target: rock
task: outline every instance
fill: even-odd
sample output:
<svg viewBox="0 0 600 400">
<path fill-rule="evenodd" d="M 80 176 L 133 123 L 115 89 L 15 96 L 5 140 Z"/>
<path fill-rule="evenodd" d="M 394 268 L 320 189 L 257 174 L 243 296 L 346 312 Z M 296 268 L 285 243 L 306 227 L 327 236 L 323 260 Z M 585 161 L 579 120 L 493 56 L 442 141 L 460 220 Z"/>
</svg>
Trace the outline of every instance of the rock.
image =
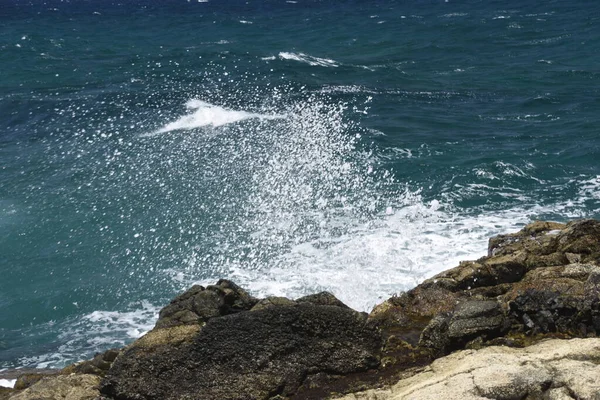
<svg viewBox="0 0 600 400">
<path fill-rule="evenodd" d="M 335 306 L 345 308 L 350 308 L 338 299 L 332 294 L 326 291 L 314 294 L 305 296 L 297 299 L 296 302 L 301 303 L 311 303 L 317 305 L 324 305 Z"/>
<path fill-rule="evenodd" d="M 45 377 L 35 383 L 26 389 L 10 397 L 10 400 L 95 400 L 100 394 L 98 391 L 98 385 L 101 378 L 95 375 L 77 374 L 71 374 L 69 375 L 61 375 Z"/>
<path fill-rule="evenodd" d="M 273 307 L 283 307 L 292 306 L 296 304 L 296 302 L 292 300 L 288 299 L 284 297 L 268 297 L 261 300 L 250 310 L 253 311 L 261 310 L 263 309 Z"/>
<path fill-rule="evenodd" d="M 435 349 L 443 353 L 448 353 L 453 350 L 461 348 L 470 341 L 476 338 L 493 339 L 507 332 L 509 328 L 499 303 L 495 301 L 465 301 L 456 306 L 452 313 L 438 315 L 425 329 L 421 336 L 420 345 Z"/>
<path fill-rule="evenodd" d="M 437 357 L 466 346 L 477 347 L 495 343 L 526 345 L 545 337 L 584 337 L 600 335 L 600 221 L 584 220 L 564 224 L 545 222 L 534 222 L 516 233 L 490 238 L 488 255 L 475 261 L 462 262 L 458 267 L 443 272 L 425 281 L 412 290 L 390 299 L 375 308 L 369 316 L 370 323 L 382 330 L 384 337 L 396 336 L 420 348 L 432 349 Z M 393 357 L 384 352 L 383 357 Z"/>
<path fill-rule="evenodd" d="M 271 306 L 249 312 L 241 312 L 207 320 L 205 326 L 180 326 L 154 330 L 148 336 L 155 339 L 142 338 L 129 347 L 116 359 L 101 386 L 102 395 L 120 400 L 159 399 L 268 399 L 280 394 L 283 398 L 293 395 L 305 384 L 321 380 L 335 380 L 339 377 L 375 368 L 379 365 L 379 352 L 382 344 L 380 335 L 366 324 L 366 317 L 360 313 L 343 307 L 300 302 L 283 306 Z M 171 333 L 173 329 L 189 329 L 174 340 Z"/>
<path fill-rule="evenodd" d="M 230 314 L 251 309 L 256 304 L 258 300 L 251 296 L 245 291 L 231 281 L 225 280 L 219 280 L 216 285 L 212 285 L 205 288 L 199 285 L 195 285 L 184 293 L 178 296 L 167 306 L 160 311 L 158 320 L 156 324 L 156 328 L 166 328 L 181 325 L 203 324 L 211 318 Z"/>
<path fill-rule="evenodd" d="M 110 368 L 113 362 L 121 351 L 117 349 L 110 349 L 103 353 L 97 354 L 92 360 L 80 362 L 64 368 L 61 372 L 63 374 L 76 373 L 97 375 L 103 377 Z"/>
<path fill-rule="evenodd" d="M 14 390 L 11 388 L 4 387 L 0 386 L 0 400 L 8 400 L 13 393 L 14 393 Z"/>
<path fill-rule="evenodd" d="M 176 298 L 162 310 L 156 328 L 121 351 L 110 351 L 85 362 L 65 368 L 60 372 L 104 376 L 97 400 L 244 399 L 316 400 L 353 392 L 347 399 L 517 399 L 535 400 L 579 398 L 600 400 L 598 384 L 600 339 L 560 340 L 555 338 L 593 338 L 600 335 L 600 221 L 585 220 L 568 223 L 535 222 L 514 233 L 490 239 L 488 255 L 477 260 L 464 262 L 375 307 L 369 315 L 352 310 L 327 291 L 293 300 L 281 297 L 255 298 L 232 282 L 223 280 L 205 288 L 197 285 Z"/>
<path fill-rule="evenodd" d="M 423 371 L 411 377 L 400 381 L 389 389 L 370 390 L 337 398 L 341 400 L 375 399 L 380 400 L 427 400 L 450 399 L 490 400 L 525 399 L 569 399 L 596 400 L 600 399 L 600 338 L 592 339 L 550 340 L 522 349 L 495 346 L 477 350 L 463 350 L 437 360 Z"/>
</svg>

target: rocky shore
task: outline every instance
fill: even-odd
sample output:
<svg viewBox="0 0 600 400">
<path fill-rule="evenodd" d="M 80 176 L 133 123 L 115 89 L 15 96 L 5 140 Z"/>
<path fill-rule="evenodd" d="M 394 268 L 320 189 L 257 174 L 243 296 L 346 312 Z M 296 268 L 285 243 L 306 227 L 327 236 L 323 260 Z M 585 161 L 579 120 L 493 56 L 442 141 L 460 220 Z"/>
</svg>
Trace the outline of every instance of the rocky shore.
<svg viewBox="0 0 600 400">
<path fill-rule="evenodd" d="M 549 399 L 600 399 L 600 221 L 584 220 L 567 223 L 533 222 L 519 232 L 490 238 L 488 255 L 475 261 L 467 261 L 381 303 L 369 314 L 354 311 L 326 291 L 294 300 L 276 297 L 257 299 L 233 282 L 222 280 L 209 287 L 194 286 L 163 308 L 154 329 L 127 347 L 98 354 L 94 359 L 71 365 L 59 371 L 31 371 L 18 377 L 14 390 L 0 387 L 0 399 L 22 400 L 29 399 L 168 400 L 183 399 L 419 399 Z"/>
</svg>

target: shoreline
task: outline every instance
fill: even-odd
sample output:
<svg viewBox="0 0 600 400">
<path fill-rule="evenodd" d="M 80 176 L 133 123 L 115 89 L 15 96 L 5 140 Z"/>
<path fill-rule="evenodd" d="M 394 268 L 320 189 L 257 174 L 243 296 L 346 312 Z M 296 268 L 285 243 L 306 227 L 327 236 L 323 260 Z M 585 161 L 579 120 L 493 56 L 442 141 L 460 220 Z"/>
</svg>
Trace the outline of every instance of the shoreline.
<svg viewBox="0 0 600 400">
<path fill-rule="evenodd" d="M 481 365 L 471 371 L 471 384 L 454 388 L 468 398 L 470 391 L 485 393 L 488 400 L 507 391 L 520 398 L 529 395 L 557 396 L 566 389 L 584 399 L 596 383 L 579 381 L 572 376 L 546 370 L 543 363 L 554 365 L 558 372 L 566 362 L 582 377 L 600 373 L 582 361 L 600 361 L 600 221 L 580 220 L 566 224 L 551 222 L 533 222 L 518 232 L 489 238 L 488 255 L 474 261 L 465 261 L 378 305 L 369 314 L 351 309 L 330 293 L 322 292 L 292 300 L 284 297 L 256 298 L 231 281 L 223 280 L 206 287 L 195 285 L 174 299 L 161 310 L 154 329 L 124 348 L 109 350 L 89 360 L 45 373 L 33 369 L 17 378 L 15 389 L 0 390 L 0 399 L 24 400 L 37 398 L 43 393 L 74 392 L 72 399 L 132 400 L 145 399 L 381 399 L 423 399 L 446 398 L 439 381 L 452 388 L 452 378 L 469 366 Z M 537 366 L 525 383 L 515 381 L 522 372 L 519 362 Z M 562 359 L 549 357 L 548 351 L 561 348 L 565 355 Z M 497 369 L 490 370 L 486 357 L 500 360 Z M 16 376 L 18 369 L 0 373 L 0 380 Z M 486 376 L 496 373 L 499 383 L 491 382 Z M 577 346 L 588 350 L 578 353 Z"/>
</svg>

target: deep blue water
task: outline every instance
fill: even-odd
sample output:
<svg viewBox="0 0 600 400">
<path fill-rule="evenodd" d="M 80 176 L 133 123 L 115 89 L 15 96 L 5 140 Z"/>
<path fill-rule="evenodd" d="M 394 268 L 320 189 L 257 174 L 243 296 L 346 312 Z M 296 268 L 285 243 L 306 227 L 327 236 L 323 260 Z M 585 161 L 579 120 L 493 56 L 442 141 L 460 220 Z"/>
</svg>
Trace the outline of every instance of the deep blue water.
<svg viewBox="0 0 600 400">
<path fill-rule="evenodd" d="M 209 283 L 225 276 L 259 295 L 297 296 L 325 289 L 361 311 L 460 261 L 485 255 L 488 236 L 513 231 L 532 220 L 600 217 L 600 3 L 588 1 L 262 1 L 0 1 L 0 368 L 20 366 L 59 366 L 129 342 L 152 327 L 158 308 L 194 282 Z"/>
</svg>

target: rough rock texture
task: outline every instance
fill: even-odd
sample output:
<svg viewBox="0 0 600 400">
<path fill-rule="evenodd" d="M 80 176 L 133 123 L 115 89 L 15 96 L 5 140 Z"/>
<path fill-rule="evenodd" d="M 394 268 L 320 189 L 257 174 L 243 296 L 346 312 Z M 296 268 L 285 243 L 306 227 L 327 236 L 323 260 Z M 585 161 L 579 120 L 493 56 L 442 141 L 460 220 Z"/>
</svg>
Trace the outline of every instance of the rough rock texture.
<svg viewBox="0 0 600 400">
<path fill-rule="evenodd" d="M 160 311 L 159 318 L 156 324 L 156 328 L 167 328 L 172 326 L 201 324 L 215 317 L 236 313 L 242 311 L 249 310 L 259 301 L 238 286 L 232 282 L 227 280 L 219 280 L 216 285 L 212 285 L 205 288 L 199 285 L 195 285 L 184 293 L 178 296 L 168 305 Z"/>
<path fill-rule="evenodd" d="M 60 371 L 61 374 L 66 374 L 73 373 L 97 375 L 103 377 L 110 368 L 112 364 L 119 354 L 121 350 L 117 349 L 110 349 L 102 353 L 96 354 L 94 358 L 91 360 L 80 362 L 67 367 Z M 24 378 L 22 377 L 18 379 Z"/>
<path fill-rule="evenodd" d="M 549 340 L 521 349 L 498 346 L 489 347 L 478 350 L 464 350 L 436 360 L 421 372 L 409 378 L 400 381 L 389 389 L 371 390 L 341 397 L 340 400 L 437 400 L 441 399 L 474 400 L 486 400 L 535 399 L 556 400 L 561 399 L 596 400 L 600 399 L 600 339 Z"/>
<path fill-rule="evenodd" d="M 366 326 L 366 316 L 346 307 L 313 304 L 309 302 L 292 303 L 288 305 L 271 306 L 245 313 L 238 313 L 208 320 L 203 327 L 183 326 L 155 329 L 148 336 L 166 335 L 150 341 L 145 337 L 129 347 L 117 358 L 102 384 L 101 391 L 106 396 L 121 400 L 156 399 L 267 399 L 279 395 L 284 397 L 294 395 L 301 386 L 314 378 L 323 379 L 323 374 L 330 378 L 368 370 L 379 365 L 378 355 L 382 340 L 376 331 Z M 185 330 L 174 334 L 174 329 Z"/>
<path fill-rule="evenodd" d="M 71 374 L 69 375 L 61 375 L 45 377 L 35 383 L 28 388 L 10 397 L 10 400 L 95 400 L 100 394 L 98 391 L 98 385 L 101 378 L 95 375 L 83 374 Z"/>
<path fill-rule="evenodd" d="M 431 350 L 431 356 L 436 357 L 467 347 L 477 347 L 488 344 L 526 345 L 545 337 L 577 337 L 598 336 L 600 330 L 600 221 L 582 220 L 565 225 L 551 222 L 536 222 L 528 225 L 519 232 L 490 239 L 488 255 L 476 261 L 461 262 L 459 266 L 427 280 L 413 290 L 390 299 L 375 308 L 369 317 L 372 324 L 382 329 L 385 337 L 393 337 L 395 341 L 401 340 L 418 348 Z"/>
</svg>

